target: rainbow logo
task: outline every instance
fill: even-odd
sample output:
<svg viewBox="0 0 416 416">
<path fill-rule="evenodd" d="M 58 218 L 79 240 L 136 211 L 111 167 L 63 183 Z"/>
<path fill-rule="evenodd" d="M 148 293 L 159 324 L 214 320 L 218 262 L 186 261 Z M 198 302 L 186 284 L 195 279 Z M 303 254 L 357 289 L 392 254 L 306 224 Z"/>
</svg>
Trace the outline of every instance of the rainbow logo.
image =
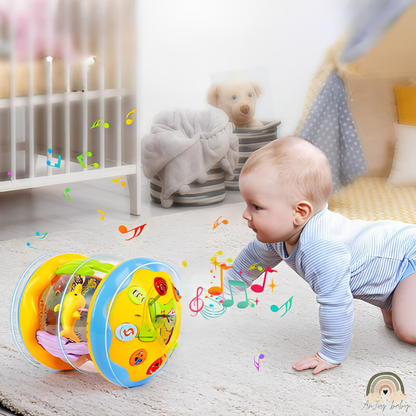
<svg viewBox="0 0 416 416">
<path fill-rule="evenodd" d="M 374 401 L 381 401 L 385 399 L 389 401 L 400 399 L 398 400 L 402 400 L 408 398 L 403 394 L 405 393 L 404 386 L 400 377 L 395 374 L 391 372 L 384 372 L 373 375 L 368 383 L 366 391 L 366 395 L 365 400 Z"/>
</svg>

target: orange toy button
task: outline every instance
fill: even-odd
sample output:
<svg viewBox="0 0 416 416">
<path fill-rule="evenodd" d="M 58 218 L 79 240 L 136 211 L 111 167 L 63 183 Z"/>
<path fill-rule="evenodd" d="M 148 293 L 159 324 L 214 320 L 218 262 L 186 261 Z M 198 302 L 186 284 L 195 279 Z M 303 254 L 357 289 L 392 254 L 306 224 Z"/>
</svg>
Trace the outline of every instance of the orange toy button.
<svg viewBox="0 0 416 416">
<path fill-rule="evenodd" d="M 132 354 L 129 360 L 130 365 L 133 366 L 142 364 L 146 359 L 147 358 L 147 354 L 146 350 L 142 349 L 139 349 Z"/>
</svg>

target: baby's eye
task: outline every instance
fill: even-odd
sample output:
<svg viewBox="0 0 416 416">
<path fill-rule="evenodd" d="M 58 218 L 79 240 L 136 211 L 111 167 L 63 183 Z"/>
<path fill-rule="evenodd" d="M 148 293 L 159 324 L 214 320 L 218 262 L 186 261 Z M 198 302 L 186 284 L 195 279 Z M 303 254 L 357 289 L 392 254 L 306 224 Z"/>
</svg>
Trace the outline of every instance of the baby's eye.
<svg viewBox="0 0 416 416">
<path fill-rule="evenodd" d="M 261 210 L 262 209 L 258 206 L 254 204 L 253 205 L 254 209 L 257 211 Z"/>
<path fill-rule="evenodd" d="M 248 95 L 248 97 L 251 97 L 249 98 L 253 97 L 253 93 L 250 92 Z"/>
<path fill-rule="evenodd" d="M 232 97 L 233 100 L 236 100 L 237 98 L 236 94 L 235 96 L 234 94 Z"/>
</svg>

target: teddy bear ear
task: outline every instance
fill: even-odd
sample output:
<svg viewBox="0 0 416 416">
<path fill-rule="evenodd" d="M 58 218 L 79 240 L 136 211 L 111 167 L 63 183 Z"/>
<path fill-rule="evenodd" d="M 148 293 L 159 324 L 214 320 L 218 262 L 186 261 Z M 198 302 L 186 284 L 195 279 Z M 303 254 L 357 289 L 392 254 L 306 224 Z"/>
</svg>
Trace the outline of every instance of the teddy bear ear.
<svg viewBox="0 0 416 416">
<path fill-rule="evenodd" d="M 219 86 L 217 83 L 213 83 L 209 88 L 207 92 L 207 103 L 215 107 L 218 107 L 218 98 Z"/>
<path fill-rule="evenodd" d="M 254 87 L 257 97 L 259 97 L 260 96 L 262 92 L 262 88 L 260 84 L 256 82 L 252 82 L 252 86 Z"/>
</svg>

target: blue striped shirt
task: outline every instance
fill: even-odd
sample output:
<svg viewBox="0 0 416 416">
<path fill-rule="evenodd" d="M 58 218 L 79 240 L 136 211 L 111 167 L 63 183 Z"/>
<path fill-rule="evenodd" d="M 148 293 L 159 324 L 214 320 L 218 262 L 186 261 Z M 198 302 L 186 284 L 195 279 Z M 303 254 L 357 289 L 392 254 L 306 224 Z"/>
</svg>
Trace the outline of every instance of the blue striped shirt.
<svg viewBox="0 0 416 416">
<path fill-rule="evenodd" d="M 318 354 L 327 361 L 334 364 L 341 363 L 347 357 L 352 339 L 352 329 L 354 318 L 353 298 L 362 300 L 386 310 L 391 310 L 393 293 L 411 259 L 416 261 L 416 225 L 389 220 L 377 221 L 351 220 L 339 214 L 331 212 L 326 207 L 309 220 L 302 231 L 298 242 L 292 253 L 288 256 L 283 242 L 270 244 L 262 243 L 255 239 L 242 250 L 233 263 L 233 268 L 225 272 L 224 293 L 229 294 L 228 280 L 244 281 L 248 287 L 262 272 L 253 268 L 247 275 L 248 267 L 257 262 L 264 266 L 275 267 L 283 260 L 308 283 L 317 296 L 316 300 L 320 305 L 319 312 L 322 346 Z"/>
</svg>

